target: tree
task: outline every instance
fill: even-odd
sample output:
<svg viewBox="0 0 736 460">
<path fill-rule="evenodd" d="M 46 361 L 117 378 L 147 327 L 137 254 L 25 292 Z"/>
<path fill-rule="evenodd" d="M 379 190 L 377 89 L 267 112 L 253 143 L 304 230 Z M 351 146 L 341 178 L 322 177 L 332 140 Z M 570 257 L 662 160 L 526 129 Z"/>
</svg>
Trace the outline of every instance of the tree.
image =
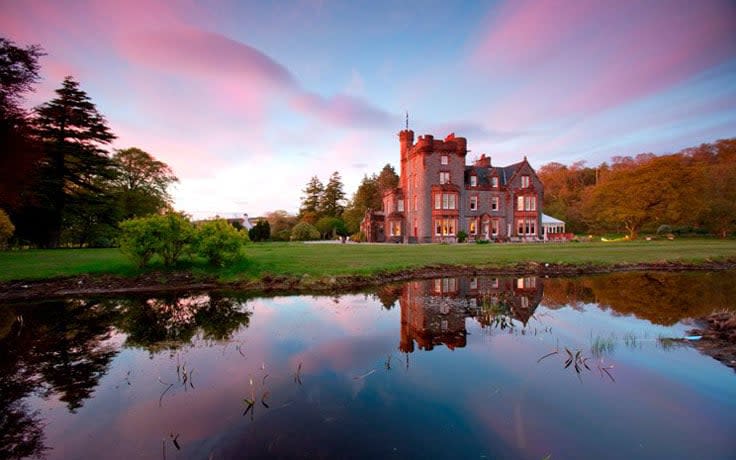
<svg viewBox="0 0 736 460">
<path fill-rule="evenodd" d="M 319 232 L 322 239 L 330 239 L 337 235 L 344 236 L 348 234 L 346 231 L 344 222 L 340 219 L 335 217 L 323 217 L 314 225 Z"/>
<path fill-rule="evenodd" d="M 297 222 L 297 217 L 289 214 L 286 210 L 276 210 L 265 215 L 265 218 L 269 223 L 271 231 L 271 239 L 277 241 L 289 241 L 291 230 Z"/>
<path fill-rule="evenodd" d="M 379 198 L 387 191 L 398 187 L 399 183 L 399 177 L 395 171 L 395 169 L 390 164 L 386 164 L 382 169 L 378 176 L 377 180 L 377 184 L 379 192 Z"/>
<path fill-rule="evenodd" d="M 17 46 L 11 41 L 0 37 L 0 147 L 0 206 L 6 210 L 18 226 L 17 233 L 25 237 L 25 227 L 24 223 L 33 213 L 31 208 L 34 203 L 34 191 L 37 187 L 37 170 L 40 157 L 40 149 L 33 137 L 28 114 L 21 106 L 25 94 L 32 91 L 34 84 L 38 82 L 40 65 L 37 60 L 45 54 L 37 44 L 22 48 Z"/>
<path fill-rule="evenodd" d="M 127 219 L 161 212 L 171 206 L 171 198 L 168 192 L 168 187 L 179 180 L 167 164 L 157 160 L 150 154 L 138 148 L 134 147 L 116 151 L 112 158 L 115 175 L 113 181 L 122 218 Z"/>
<path fill-rule="evenodd" d="M 698 193 L 701 197 L 703 205 L 698 221 L 711 232 L 724 239 L 731 233 L 736 231 L 736 139 L 718 141 L 715 145 L 715 154 L 709 162 L 701 168 L 701 186 Z"/>
<path fill-rule="evenodd" d="M 269 221 L 265 220 L 259 220 L 248 232 L 249 237 L 251 241 L 255 242 L 266 241 L 270 238 L 271 232 Z"/>
<path fill-rule="evenodd" d="M 344 202 L 345 194 L 343 190 L 343 186 L 339 172 L 335 171 L 332 174 L 322 194 L 319 207 L 319 214 L 323 216 L 332 217 L 340 217 L 344 210 Z"/>
<path fill-rule="evenodd" d="M 323 185 L 317 176 L 313 176 L 307 184 L 305 189 L 303 191 L 302 203 L 300 208 L 299 219 L 303 219 L 308 216 L 316 221 L 316 219 L 319 214 L 320 205 L 324 189 Z"/>
<path fill-rule="evenodd" d="M 87 193 L 100 193 L 100 181 L 113 179 L 112 162 L 103 147 L 111 142 L 115 137 L 108 127 L 105 119 L 98 111 L 85 92 L 80 89 L 78 83 L 71 77 L 66 77 L 60 89 L 56 89 L 57 97 L 51 101 L 42 105 L 36 109 L 36 119 L 37 133 L 43 144 L 44 155 L 43 164 L 43 192 L 49 212 L 48 221 L 43 223 L 48 230 L 44 246 L 55 247 L 59 245 L 61 232 L 66 204 L 72 196 Z"/>
<path fill-rule="evenodd" d="M 689 217 L 693 207 L 692 200 L 695 196 L 693 171 L 683 163 L 681 155 L 670 155 L 658 157 L 647 155 L 640 155 L 635 160 L 630 158 L 615 158 L 611 172 L 588 194 L 584 212 L 589 222 L 608 227 L 623 224 L 630 239 L 636 239 L 643 225 L 682 222 Z"/>
<path fill-rule="evenodd" d="M 299 241 L 316 240 L 320 238 L 320 232 L 312 225 L 306 222 L 299 222 L 292 230 L 291 235 L 291 239 L 295 241 Z"/>
<path fill-rule="evenodd" d="M 377 176 L 375 174 L 370 176 L 365 175 L 343 214 L 343 218 L 348 231 L 352 234 L 359 232 L 360 224 L 365 214 L 368 209 L 376 210 L 380 210 L 382 206 L 382 198 L 379 191 Z"/>
<path fill-rule="evenodd" d="M 17 47 L 15 43 L 0 36 L 0 119 L 4 121 L 11 119 L 25 118 L 26 112 L 21 106 L 23 94 L 34 90 L 32 86 L 40 80 L 38 59 L 45 54 L 39 45 L 31 45 L 24 48 Z"/>
<path fill-rule="evenodd" d="M 0 209 L 0 249 L 5 248 L 7 242 L 13 234 L 15 230 L 15 227 L 7 214 L 4 210 Z"/>
</svg>

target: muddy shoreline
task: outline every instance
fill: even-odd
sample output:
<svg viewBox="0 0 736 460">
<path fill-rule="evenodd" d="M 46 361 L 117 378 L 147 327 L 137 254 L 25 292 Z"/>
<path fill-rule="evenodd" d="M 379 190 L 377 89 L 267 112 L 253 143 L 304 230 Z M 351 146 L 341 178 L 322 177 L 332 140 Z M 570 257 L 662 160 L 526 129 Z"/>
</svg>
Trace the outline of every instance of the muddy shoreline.
<svg viewBox="0 0 736 460">
<path fill-rule="evenodd" d="M 736 270 L 736 260 L 681 263 L 675 262 L 599 265 L 588 264 L 580 265 L 525 263 L 499 267 L 484 266 L 435 265 L 411 269 L 367 275 L 346 275 L 321 277 L 305 276 L 282 276 L 264 275 L 259 279 L 244 281 L 226 282 L 211 278 L 195 276 L 187 272 L 152 272 L 133 277 L 126 277 L 110 275 L 87 275 L 39 280 L 1 282 L 0 287 L 0 302 L 14 302 L 36 300 L 47 300 L 73 296 L 110 296 L 130 294 L 151 294 L 178 293 L 209 290 L 234 290 L 255 296 L 261 294 L 270 295 L 346 293 L 389 283 L 411 280 L 453 276 L 513 276 L 518 275 L 555 276 L 569 276 L 632 271 L 689 271 Z"/>
</svg>

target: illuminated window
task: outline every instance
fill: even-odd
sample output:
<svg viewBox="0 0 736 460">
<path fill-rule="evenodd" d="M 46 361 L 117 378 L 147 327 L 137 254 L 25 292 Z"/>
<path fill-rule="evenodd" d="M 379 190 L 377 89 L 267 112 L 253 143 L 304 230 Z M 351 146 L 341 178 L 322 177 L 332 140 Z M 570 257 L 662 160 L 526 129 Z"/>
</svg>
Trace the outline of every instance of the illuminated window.
<svg viewBox="0 0 736 460">
<path fill-rule="evenodd" d="M 473 196 L 471 197 L 470 198 L 470 210 L 474 211 L 477 210 L 478 198 L 477 196 Z"/>
<path fill-rule="evenodd" d="M 477 233 L 477 219 L 470 219 L 468 229 L 469 227 L 469 231 L 468 233 L 472 235 L 476 235 Z"/>
<path fill-rule="evenodd" d="M 470 186 L 473 187 L 477 186 L 477 176 L 473 175 L 471 175 L 470 178 Z"/>
<path fill-rule="evenodd" d="M 456 219 L 452 218 L 441 218 L 435 220 L 435 236 L 454 236 L 456 227 Z"/>
<path fill-rule="evenodd" d="M 499 209 L 499 197 L 492 197 L 491 200 L 491 210 L 496 211 Z"/>
<path fill-rule="evenodd" d="M 446 184 L 450 183 L 450 173 L 446 171 L 442 171 L 444 172 L 440 172 L 439 175 L 440 184 Z"/>
<path fill-rule="evenodd" d="M 441 164 L 443 165 L 447 165 L 448 163 L 448 156 L 446 155 L 442 155 L 441 158 Z"/>
<path fill-rule="evenodd" d="M 521 178 L 521 187 L 524 188 L 528 188 L 530 185 L 530 177 L 527 175 L 523 175 Z"/>
<path fill-rule="evenodd" d="M 392 221 L 392 223 L 390 229 L 390 235 L 393 236 L 401 236 L 401 226 L 399 221 Z"/>
</svg>

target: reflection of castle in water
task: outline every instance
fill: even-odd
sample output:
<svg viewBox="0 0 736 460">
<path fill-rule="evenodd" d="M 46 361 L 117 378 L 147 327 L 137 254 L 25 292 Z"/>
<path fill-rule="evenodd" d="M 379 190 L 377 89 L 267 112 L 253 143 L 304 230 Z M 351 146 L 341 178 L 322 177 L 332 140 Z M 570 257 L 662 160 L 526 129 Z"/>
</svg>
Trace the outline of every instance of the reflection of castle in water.
<svg viewBox="0 0 736 460">
<path fill-rule="evenodd" d="M 430 350 L 436 345 L 444 344 L 451 349 L 465 346 L 467 333 L 465 323 L 466 317 L 474 318 L 484 327 L 512 327 L 511 319 L 519 321 L 525 325 L 541 301 L 543 292 L 542 280 L 532 276 L 514 278 L 495 278 L 481 277 L 441 278 L 408 282 L 403 286 L 400 298 L 401 316 L 401 334 L 400 351 L 405 352 L 413 352 L 416 343 L 419 349 Z"/>
</svg>

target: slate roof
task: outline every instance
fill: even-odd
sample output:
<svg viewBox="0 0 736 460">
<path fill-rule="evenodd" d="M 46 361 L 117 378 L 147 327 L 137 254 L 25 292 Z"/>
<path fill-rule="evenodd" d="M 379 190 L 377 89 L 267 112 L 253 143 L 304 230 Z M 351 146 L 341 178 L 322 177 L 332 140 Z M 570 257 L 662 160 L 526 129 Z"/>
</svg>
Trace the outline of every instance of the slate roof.
<svg viewBox="0 0 736 460">
<path fill-rule="evenodd" d="M 510 179 L 524 163 L 523 161 L 504 167 L 492 167 L 466 166 L 465 173 L 465 184 L 470 184 L 470 175 L 474 172 L 478 179 L 478 186 L 490 186 L 491 184 L 490 178 L 496 174 L 499 178 L 499 185 L 505 186 Z"/>
</svg>

